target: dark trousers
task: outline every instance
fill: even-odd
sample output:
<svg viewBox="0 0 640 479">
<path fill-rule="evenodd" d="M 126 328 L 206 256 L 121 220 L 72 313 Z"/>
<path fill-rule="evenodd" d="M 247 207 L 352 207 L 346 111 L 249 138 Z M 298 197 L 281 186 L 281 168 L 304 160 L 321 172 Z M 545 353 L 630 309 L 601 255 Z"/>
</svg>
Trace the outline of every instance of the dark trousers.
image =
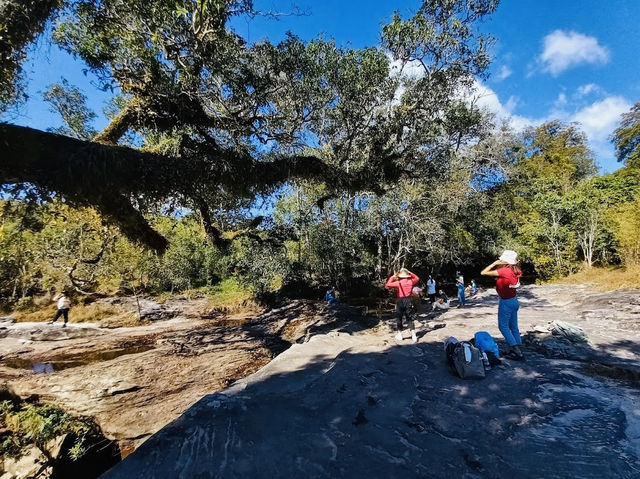
<svg viewBox="0 0 640 479">
<path fill-rule="evenodd" d="M 397 328 L 399 332 L 403 329 L 402 322 L 403 316 L 406 316 L 409 329 L 413 330 L 414 328 L 413 313 L 414 315 L 414 307 L 411 298 L 407 297 L 408 298 L 398 298 L 396 311 L 397 313 Z"/>
<path fill-rule="evenodd" d="M 68 316 L 69 308 L 64 308 L 62 309 L 57 309 L 56 313 L 53 319 L 52 318 L 52 322 L 54 322 L 61 316 L 63 316 L 65 325 L 68 321 Z"/>
<path fill-rule="evenodd" d="M 436 294 L 434 293 L 428 295 L 429 297 L 429 299 L 430 303 L 434 303 L 436 299 Z"/>
</svg>

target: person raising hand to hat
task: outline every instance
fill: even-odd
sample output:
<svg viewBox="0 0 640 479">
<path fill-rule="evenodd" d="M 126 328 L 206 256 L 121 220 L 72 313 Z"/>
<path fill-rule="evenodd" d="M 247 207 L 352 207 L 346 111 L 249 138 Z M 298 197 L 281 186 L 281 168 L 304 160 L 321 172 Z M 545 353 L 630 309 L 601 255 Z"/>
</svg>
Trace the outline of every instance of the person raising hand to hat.
<svg viewBox="0 0 640 479">
<path fill-rule="evenodd" d="M 523 360 L 524 356 L 521 350 L 522 342 L 518 326 L 518 315 L 519 303 L 517 297 L 517 289 L 520 285 L 520 279 L 522 272 L 518 264 L 517 253 L 511 250 L 505 250 L 499 258 L 481 271 L 481 275 L 496 277 L 496 290 L 499 296 L 498 319 L 498 324 L 500 331 L 511 348 L 505 355 L 509 359 Z"/>
<path fill-rule="evenodd" d="M 407 324 L 411 332 L 411 337 L 413 342 L 417 342 L 417 337 L 414 329 L 413 312 L 413 306 L 411 297 L 413 286 L 419 282 L 419 277 L 405 268 L 403 268 L 388 278 L 385 284 L 385 288 L 395 288 L 397 291 L 397 301 L 396 305 L 397 319 L 397 333 L 395 337 L 400 342 L 403 338 L 402 334 L 403 326 L 403 316 L 407 317 Z"/>
</svg>

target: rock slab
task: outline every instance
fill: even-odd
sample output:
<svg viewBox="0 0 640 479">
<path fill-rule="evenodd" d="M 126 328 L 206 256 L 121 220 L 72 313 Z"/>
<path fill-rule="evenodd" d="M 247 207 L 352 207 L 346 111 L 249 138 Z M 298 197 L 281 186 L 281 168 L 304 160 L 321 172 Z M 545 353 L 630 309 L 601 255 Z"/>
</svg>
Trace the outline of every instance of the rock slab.
<svg viewBox="0 0 640 479">
<path fill-rule="evenodd" d="M 425 336 L 416 345 L 335 333 L 313 338 L 307 343 L 294 346 L 260 371 L 224 391 L 204 397 L 179 418 L 146 441 L 138 450 L 103 476 L 107 479 L 138 477 L 217 478 L 258 478 L 291 477 L 335 478 L 408 477 L 635 478 L 640 470 L 640 391 L 630 385 L 583 374 L 579 362 L 546 358 L 531 352 L 525 362 L 507 362 L 491 371 L 484 380 L 466 381 L 454 377 L 445 365 L 442 344 Z"/>
</svg>

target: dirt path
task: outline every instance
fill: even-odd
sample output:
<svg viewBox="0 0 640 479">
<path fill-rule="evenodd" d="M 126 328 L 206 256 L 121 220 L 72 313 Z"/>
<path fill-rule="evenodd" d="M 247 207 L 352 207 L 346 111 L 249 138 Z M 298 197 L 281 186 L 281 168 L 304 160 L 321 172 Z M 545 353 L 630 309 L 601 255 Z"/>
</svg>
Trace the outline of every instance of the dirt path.
<svg viewBox="0 0 640 479">
<path fill-rule="evenodd" d="M 385 326 L 362 330 L 343 328 L 314 336 L 306 343 L 296 344 L 259 371 L 218 393 L 205 396 L 182 416 L 144 443 L 136 452 L 105 475 L 109 478 L 144 477 L 323 477 L 411 477 L 634 478 L 640 475 L 640 400 L 637 353 L 639 343 L 640 297 L 637 291 L 590 296 L 588 287 L 548 286 L 522 290 L 521 330 L 527 332 L 558 318 L 584 327 L 592 343 L 575 347 L 542 333 L 528 335 L 525 362 L 508 362 L 492 370 L 484 380 L 464 381 L 452 376 L 443 361 L 442 340 L 450 334 L 466 340 L 479 330 L 486 330 L 498 338 L 495 295 L 488 293 L 474 300 L 468 308 L 449 311 L 437 320 L 447 326 L 433 330 L 425 325 L 417 345 L 406 340 L 398 344 Z"/>
</svg>

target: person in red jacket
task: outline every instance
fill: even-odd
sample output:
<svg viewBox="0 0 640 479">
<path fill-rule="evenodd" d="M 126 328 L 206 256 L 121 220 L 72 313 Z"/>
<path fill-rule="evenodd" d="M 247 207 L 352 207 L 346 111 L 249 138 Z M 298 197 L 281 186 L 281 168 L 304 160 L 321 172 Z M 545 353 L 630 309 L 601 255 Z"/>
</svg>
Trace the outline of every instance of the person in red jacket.
<svg viewBox="0 0 640 479">
<path fill-rule="evenodd" d="M 397 333 L 395 337 L 399 342 L 403 339 L 402 332 L 403 328 L 402 324 L 403 316 L 407 317 L 407 324 L 411 332 L 411 337 L 414 343 L 418 340 L 414 329 L 413 312 L 413 306 L 411 297 L 413 286 L 418 283 L 419 277 L 403 267 L 400 271 L 388 278 L 385 284 L 385 288 L 395 288 L 397 291 Z"/>
</svg>

